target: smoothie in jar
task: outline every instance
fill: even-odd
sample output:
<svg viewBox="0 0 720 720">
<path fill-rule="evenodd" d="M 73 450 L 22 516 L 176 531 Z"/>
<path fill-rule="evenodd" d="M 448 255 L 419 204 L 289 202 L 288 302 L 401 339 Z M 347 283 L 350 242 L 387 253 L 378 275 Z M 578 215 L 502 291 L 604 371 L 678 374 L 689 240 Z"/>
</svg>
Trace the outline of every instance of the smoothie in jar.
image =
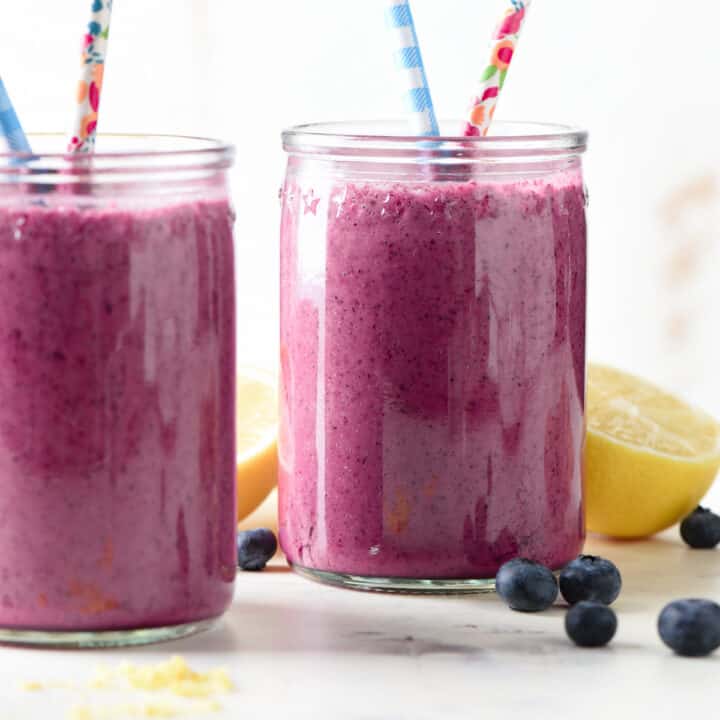
<svg viewBox="0 0 720 720">
<path fill-rule="evenodd" d="M 289 561 L 300 568 L 367 578 L 461 579 L 492 578 L 502 561 L 523 555 L 557 569 L 577 554 L 584 540 L 581 460 L 584 435 L 586 227 L 584 190 L 579 168 L 550 166 L 546 171 L 494 177 L 480 174 L 465 180 L 430 177 L 401 181 L 336 179 L 319 192 L 313 185 L 318 171 L 294 174 L 291 161 L 283 221 L 281 286 L 282 400 L 280 507 L 281 542 Z"/>
<path fill-rule="evenodd" d="M 175 627 L 217 618 L 230 604 L 235 573 L 234 398 L 235 331 L 232 227 L 233 216 L 222 184 L 172 199 L 146 188 L 143 198 L 131 188 L 119 197 L 85 197 L 60 186 L 42 194 L 10 187 L 0 201 L 0 629 L 52 632 L 111 631 Z"/>
</svg>

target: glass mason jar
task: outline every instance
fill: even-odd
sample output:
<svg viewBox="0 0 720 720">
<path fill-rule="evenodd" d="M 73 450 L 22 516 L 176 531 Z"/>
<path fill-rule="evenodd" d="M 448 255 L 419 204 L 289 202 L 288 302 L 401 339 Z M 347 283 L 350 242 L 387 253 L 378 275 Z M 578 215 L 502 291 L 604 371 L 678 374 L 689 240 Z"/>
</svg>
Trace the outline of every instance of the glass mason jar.
<svg viewBox="0 0 720 720">
<path fill-rule="evenodd" d="M 167 137 L 100 136 L 95 155 L 72 156 L 44 151 L 63 146 L 62 137 L 32 137 L 34 156 L 0 155 L 0 642 L 81 646 L 136 644 L 186 635 L 203 628 L 225 611 L 231 601 L 235 574 L 234 391 L 235 317 L 232 214 L 225 177 L 235 150 L 216 141 Z"/>
<path fill-rule="evenodd" d="M 460 591 L 492 588 L 498 566 L 519 555 L 558 568 L 577 555 L 584 542 L 582 455 L 584 435 L 586 279 L 586 198 L 580 164 L 587 133 L 560 125 L 497 123 L 493 138 L 444 137 L 432 142 L 402 135 L 402 123 L 336 124 L 301 126 L 284 132 L 284 146 L 289 156 L 284 190 L 281 241 L 281 323 L 280 536 L 283 550 L 296 571 L 327 582 L 366 589 Z"/>
</svg>

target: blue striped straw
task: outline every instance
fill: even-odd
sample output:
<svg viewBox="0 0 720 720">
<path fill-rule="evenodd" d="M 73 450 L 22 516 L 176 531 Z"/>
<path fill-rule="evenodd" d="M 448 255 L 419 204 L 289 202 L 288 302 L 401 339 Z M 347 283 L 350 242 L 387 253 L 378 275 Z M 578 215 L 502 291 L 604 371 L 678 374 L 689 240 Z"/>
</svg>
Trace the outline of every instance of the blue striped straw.
<svg viewBox="0 0 720 720">
<path fill-rule="evenodd" d="M 31 153 L 31 148 L 15 112 L 2 79 L 0 77 L 0 130 L 5 138 L 9 149 L 14 152 L 25 153 Z"/>
<path fill-rule="evenodd" d="M 387 24 L 393 33 L 396 48 L 395 53 L 396 63 L 402 76 L 405 87 L 407 104 L 412 120 L 414 132 L 419 136 L 439 136 L 439 128 L 423 63 L 413 18 L 408 0 L 387 0 L 386 16 Z"/>
</svg>

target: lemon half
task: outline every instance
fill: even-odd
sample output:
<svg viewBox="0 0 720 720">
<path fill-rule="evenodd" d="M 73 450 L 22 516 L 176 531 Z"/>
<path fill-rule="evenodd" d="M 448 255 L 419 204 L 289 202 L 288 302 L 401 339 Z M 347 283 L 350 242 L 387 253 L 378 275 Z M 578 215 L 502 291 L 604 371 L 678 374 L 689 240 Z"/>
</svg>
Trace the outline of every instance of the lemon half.
<svg viewBox="0 0 720 720">
<path fill-rule="evenodd" d="M 720 426 L 712 417 L 642 379 L 606 366 L 590 365 L 588 374 L 586 468 L 586 505 L 588 530 L 620 538 L 635 538 L 649 536 L 673 525 L 695 508 L 711 485 L 720 465 Z"/>
<path fill-rule="evenodd" d="M 237 373 L 237 402 L 236 425 L 237 447 L 237 516 L 239 521 L 245 518 L 259 506 L 277 484 L 278 471 L 277 440 L 278 415 L 277 406 L 277 383 L 273 374 L 260 370 L 244 368 Z"/>
</svg>

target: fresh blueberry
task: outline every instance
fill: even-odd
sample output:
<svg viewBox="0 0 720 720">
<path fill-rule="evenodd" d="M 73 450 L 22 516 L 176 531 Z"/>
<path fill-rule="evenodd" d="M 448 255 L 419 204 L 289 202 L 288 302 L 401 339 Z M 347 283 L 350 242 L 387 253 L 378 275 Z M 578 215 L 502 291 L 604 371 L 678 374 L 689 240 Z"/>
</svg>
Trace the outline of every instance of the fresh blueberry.
<svg viewBox="0 0 720 720">
<path fill-rule="evenodd" d="M 527 559 L 517 558 L 503 564 L 496 575 L 496 589 L 498 594 L 512 609 L 527 612 L 536 612 L 544 610 L 553 604 L 558 594 L 558 590 L 556 578 L 548 568 L 538 563 Z"/>
<path fill-rule="evenodd" d="M 680 534 L 685 543 L 691 547 L 697 549 L 708 549 L 715 548 L 720 542 L 720 517 L 708 509 L 699 506 L 688 516 L 683 520 L 680 526 Z"/>
<path fill-rule="evenodd" d="M 238 565 L 244 570 L 257 571 L 262 570 L 277 551 L 277 540 L 274 533 L 268 529 L 253 529 L 255 530 L 242 531 L 237 534 Z"/>
<path fill-rule="evenodd" d="M 619 595 L 622 583 L 620 572 L 616 566 L 610 561 L 600 557 L 589 555 L 581 555 L 572 561 L 562 570 L 559 580 L 560 593 L 571 606 L 582 601 L 599 602 L 609 606 Z"/>
<path fill-rule="evenodd" d="M 582 647 L 600 647 L 606 645 L 615 635 L 617 628 L 617 619 L 614 611 L 605 604 L 600 602 L 580 601 L 569 609 L 565 618 L 565 626 L 567 634 L 574 643 Z"/>
<path fill-rule="evenodd" d="M 694 657 L 705 656 L 710 654 L 720 646 L 720 605 L 712 601 L 700 599 L 680 599 L 672 602 L 665 606 L 659 617 L 658 628 L 660 636 L 664 643 L 680 655 Z"/>
</svg>

